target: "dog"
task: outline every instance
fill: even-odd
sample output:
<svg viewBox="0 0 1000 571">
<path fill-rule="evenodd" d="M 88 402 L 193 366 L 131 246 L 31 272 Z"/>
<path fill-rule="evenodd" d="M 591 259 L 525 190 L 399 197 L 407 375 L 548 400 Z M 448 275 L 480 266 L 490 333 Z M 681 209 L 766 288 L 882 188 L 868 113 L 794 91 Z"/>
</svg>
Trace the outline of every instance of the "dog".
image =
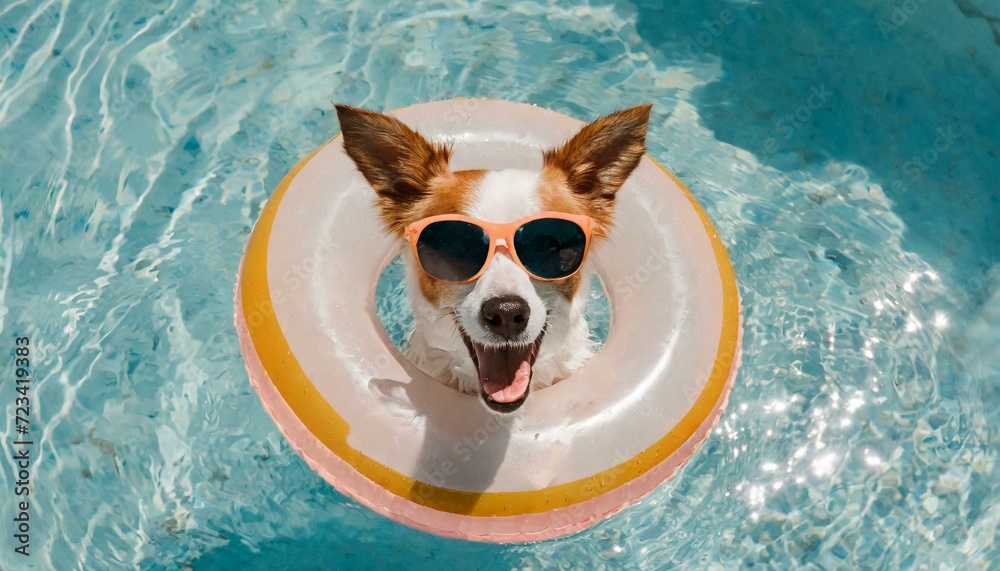
<svg viewBox="0 0 1000 571">
<path fill-rule="evenodd" d="M 372 188 L 385 230 L 410 244 L 413 255 L 404 257 L 415 322 L 407 358 L 428 375 L 460 391 L 480 395 L 488 409 L 508 414 L 523 405 L 531 389 L 539 389 L 563 379 L 584 365 L 594 351 L 584 313 L 585 297 L 580 291 L 589 270 L 583 267 L 591 241 L 606 240 L 614 221 L 615 196 L 645 154 L 645 139 L 651 106 L 647 104 L 611 113 L 588 124 L 560 147 L 540 150 L 544 164 L 540 170 L 450 170 L 451 146 L 445 142 L 429 140 L 390 115 L 344 105 L 336 105 L 345 151 Z"/>
</svg>

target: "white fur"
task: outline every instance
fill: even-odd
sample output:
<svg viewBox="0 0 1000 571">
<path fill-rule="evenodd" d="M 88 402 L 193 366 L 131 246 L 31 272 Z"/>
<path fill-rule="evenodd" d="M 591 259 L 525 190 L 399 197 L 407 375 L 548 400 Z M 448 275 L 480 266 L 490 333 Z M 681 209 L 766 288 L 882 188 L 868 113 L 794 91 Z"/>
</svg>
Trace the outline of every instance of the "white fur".
<svg viewBox="0 0 1000 571">
<path fill-rule="evenodd" d="M 494 344 L 502 342 L 480 324 L 479 317 L 482 302 L 498 295 L 516 295 L 527 301 L 531 314 L 525 331 L 515 342 L 532 343 L 545 328 L 545 335 L 532 370 L 532 389 L 542 388 L 566 377 L 583 365 L 593 352 L 588 336 L 589 331 L 584 314 L 584 294 L 568 300 L 550 284 L 532 280 L 510 257 L 509 252 L 500 247 L 483 275 L 472 284 L 453 285 L 439 308 L 421 295 L 416 267 L 411 257 L 406 257 L 408 283 L 411 294 L 416 324 L 407 357 L 427 374 L 464 392 L 478 395 L 481 386 L 477 371 L 459 332 L 458 325 L 477 343 Z M 512 222 L 541 210 L 538 196 L 539 172 L 508 169 L 488 172 L 480 182 L 467 215 L 495 223 Z M 579 294 L 586 292 L 590 282 L 588 271 L 584 275 Z"/>
<path fill-rule="evenodd" d="M 538 195 L 538 187 L 540 183 L 540 173 L 536 171 L 507 169 L 499 171 L 489 171 L 481 180 L 474 192 L 474 198 L 466 215 L 495 223 L 512 222 L 541 210 Z"/>
</svg>

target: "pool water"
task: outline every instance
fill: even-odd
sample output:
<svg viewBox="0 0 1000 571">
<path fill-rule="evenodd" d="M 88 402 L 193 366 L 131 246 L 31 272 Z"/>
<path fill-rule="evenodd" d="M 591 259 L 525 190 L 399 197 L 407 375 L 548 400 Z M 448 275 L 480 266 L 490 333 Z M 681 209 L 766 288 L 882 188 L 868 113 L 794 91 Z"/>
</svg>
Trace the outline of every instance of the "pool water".
<svg viewBox="0 0 1000 571">
<path fill-rule="evenodd" d="M 16 336 L 32 341 L 31 556 L 15 554 L 15 471 L 3 462 L 0 569 L 145 569 L 736 568 L 758 564 L 782 568 L 987 568 L 1000 557 L 1000 255 L 1000 9 L 990 0 L 807 3 L 712 0 L 605 2 L 372 2 L 155 0 L 10 0 L 0 5 L 0 336 L 13 356 Z M 704 206 L 730 251 L 745 306 L 745 356 L 727 410 L 705 445 L 675 477 L 632 508 L 574 537 L 536 544 L 496 546 L 436 538 L 395 524 L 351 502 L 314 474 L 279 434 L 247 380 L 232 324 L 232 297 L 239 256 L 263 203 L 287 169 L 336 132 L 334 101 L 383 109 L 458 96 L 499 98 L 533 103 L 584 119 L 640 102 L 654 102 L 648 145 L 651 155 L 676 173 Z M 0 444 L 5 459 L 16 453 L 13 365 L 0 383 L 7 415 Z"/>
</svg>

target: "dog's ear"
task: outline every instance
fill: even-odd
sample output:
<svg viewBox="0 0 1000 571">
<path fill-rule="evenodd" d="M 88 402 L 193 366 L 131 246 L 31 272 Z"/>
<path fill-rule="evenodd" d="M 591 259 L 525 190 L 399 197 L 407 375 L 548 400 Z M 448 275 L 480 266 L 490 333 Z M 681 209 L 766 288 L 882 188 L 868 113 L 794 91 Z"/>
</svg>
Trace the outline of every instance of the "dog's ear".
<svg viewBox="0 0 1000 571">
<path fill-rule="evenodd" d="M 570 189 L 580 197 L 611 202 L 615 194 L 638 164 L 645 152 L 645 139 L 650 112 L 651 103 L 616 112 L 600 118 L 587 125 L 563 146 L 543 152 L 545 166 L 556 168 L 564 172 Z"/>
<path fill-rule="evenodd" d="M 405 224 L 408 212 L 428 194 L 431 180 L 438 176 L 448 175 L 451 150 L 444 145 L 432 143 L 393 117 L 380 113 L 343 105 L 335 105 L 344 140 L 344 147 L 348 155 L 376 192 L 383 217 L 391 230 L 400 231 Z"/>
</svg>

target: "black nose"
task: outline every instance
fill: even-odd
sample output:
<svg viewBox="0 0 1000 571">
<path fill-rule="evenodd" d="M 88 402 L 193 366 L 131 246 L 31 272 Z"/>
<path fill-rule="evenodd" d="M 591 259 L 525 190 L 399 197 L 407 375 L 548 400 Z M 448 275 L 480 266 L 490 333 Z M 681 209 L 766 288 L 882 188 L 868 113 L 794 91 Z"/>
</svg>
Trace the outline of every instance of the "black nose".
<svg viewBox="0 0 1000 571">
<path fill-rule="evenodd" d="M 528 303 L 522 298 L 515 296 L 498 296 L 485 301 L 481 308 L 481 319 L 484 327 L 493 333 L 505 339 L 511 339 L 519 335 L 526 329 L 530 315 L 530 309 Z"/>
</svg>

